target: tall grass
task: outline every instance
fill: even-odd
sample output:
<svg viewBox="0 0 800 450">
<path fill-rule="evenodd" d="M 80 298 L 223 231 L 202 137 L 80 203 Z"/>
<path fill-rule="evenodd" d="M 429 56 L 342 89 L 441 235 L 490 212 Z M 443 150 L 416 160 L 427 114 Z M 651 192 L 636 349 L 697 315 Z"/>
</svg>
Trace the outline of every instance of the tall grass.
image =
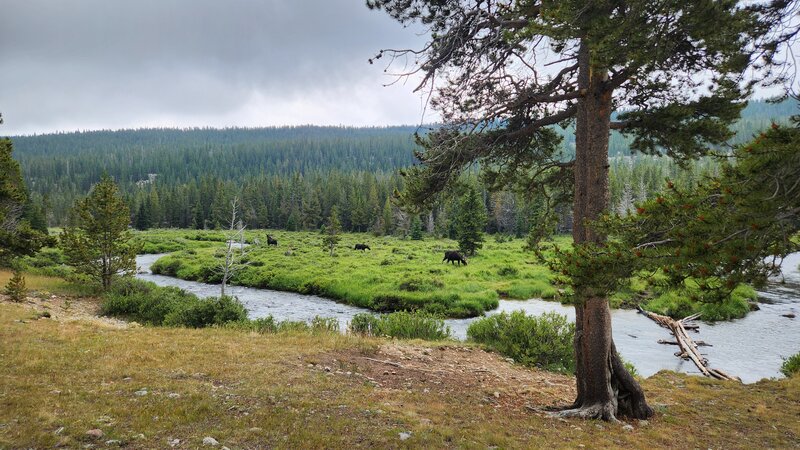
<svg viewBox="0 0 800 450">
<path fill-rule="evenodd" d="M 567 321 L 567 317 L 553 312 L 545 313 L 540 316 L 527 316 L 523 311 L 516 311 L 509 314 L 505 313 L 498 314 L 479 319 L 470 324 L 467 333 L 469 339 L 482 344 L 499 353 L 507 356 L 524 365 L 542 368 L 547 370 L 568 373 L 574 372 L 575 368 L 573 345 L 575 325 Z"/>
<path fill-rule="evenodd" d="M 367 313 L 356 314 L 352 319 L 350 325 L 350 331 L 355 334 L 367 336 L 386 336 L 401 339 L 443 340 L 451 337 L 451 329 L 445 325 L 443 320 L 425 314 L 404 312 L 395 312 L 388 314 L 377 316 Z"/>
</svg>

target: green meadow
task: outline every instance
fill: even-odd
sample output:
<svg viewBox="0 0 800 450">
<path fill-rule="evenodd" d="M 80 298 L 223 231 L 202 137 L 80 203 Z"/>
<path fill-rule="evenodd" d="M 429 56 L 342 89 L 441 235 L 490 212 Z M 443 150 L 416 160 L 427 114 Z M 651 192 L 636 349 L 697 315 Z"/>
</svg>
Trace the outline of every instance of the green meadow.
<svg viewBox="0 0 800 450">
<path fill-rule="evenodd" d="M 444 251 L 458 248 L 456 241 L 427 237 L 423 240 L 412 240 L 391 236 L 376 236 L 365 233 L 343 233 L 333 257 L 322 244 L 322 235 L 316 232 L 301 232 L 253 230 L 246 233 L 246 240 L 250 245 L 245 263 L 234 276 L 231 284 L 317 295 L 380 312 L 397 311 L 419 311 L 442 317 L 472 317 L 497 307 L 499 299 L 533 299 L 564 300 L 558 287 L 553 285 L 553 274 L 532 252 L 524 250 L 525 240 L 487 235 L 482 249 L 463 266 L 442 262 Z M 224 255 L 225 232 L 171 229 L 137 232 L 136 237 L 146 253 L 170 253 L 151 266 L 154 273 L 213 284 L 221 281 L 220 265 Z M 612 307 L 635 307 L 640 304 L 647 309 L 678 318 L 701 311 L 705 320 L 728 320 L 746 315 L 750 308 L 748 302 L 755 298 L 755 291 L 747 286 L 740 286 L 729 299 L 721 303 L 704 303 L 691 283 L 679 289 L 665 287 L 657 273 L 630 279 L 621 290 L 610 297 Z M 570 236 L 558 236 L 552 241 L 562 247 L 570 246 Z M 265 245 L 267 232 L 279 241 L 278 247 Z M 368 244 L 372 249 L 361 252 L 353 248 L 356 243 Z"/>
<path fill-rule="evenodd" d="M 266 231 L 253 231 L 246 236 L 249 243 L 260 239 L 261 245 L 251 245 L 245 258 L 247 262 L 235 275 L 232 284 L 318 295 L 378 311 L 417 310 L 437 315 L 452 317 L 472 317 L 497 307 L 499 299 L 553 298 L 558 292 L 552 285 L 550 272 L 531 253 L 523 250 L 524 240 L 496 242 L 490 237 L 476 256 L 469 258 L 466 266 L 442 262 L 444 250 L 457 249 L 457 243 L 446 239 L 406 240 L 395 237 L 381 237 L 360 233 L 343 233 L 333 256 L 323 247 L 320 233 L 269 231 L 279 242 L 278 246 L 266 246 Z M 222 279 L 219 268 L 224 253 L 222 249 L 223 233 L 170 230 L 158 230 L 140 234 L 140 239 L 166 251 L 182 248 L 156 262 L 152 267 L 153 272 L 189 280 L 217 283 Z M 356 243 L 368 244 L 372 250 L 360 251 L 353 248 Z M 213 238 L 220 239 L 215 246 L 208 246 Z"/>
</svg>

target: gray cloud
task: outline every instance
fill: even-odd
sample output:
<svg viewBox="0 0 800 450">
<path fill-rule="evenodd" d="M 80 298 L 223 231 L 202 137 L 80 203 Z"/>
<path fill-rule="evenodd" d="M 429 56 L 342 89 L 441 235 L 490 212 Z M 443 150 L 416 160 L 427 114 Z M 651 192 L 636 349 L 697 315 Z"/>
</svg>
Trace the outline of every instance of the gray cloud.
<svg viewBox="0 0 800 450">
<path fill-rule="evenodd" d="M 419 46 L 422 39 L 409 29 L 404 29 L 381 12 L 368 11 L 362 0 L 238 0 L 234 1 L 184 0 L 149 0 L 127 1 L 89 0 L 58 1 L 38 0 L 6 0 L 0 20 L 0 53 L 3 63 L 0 73 L 0 108 L 7 122 L 0 129 L 1 135 L 61 130 L 155 126 L 249 126 L 309 123 L 332 124 L 370 124 L 415 123 L 421 120 L 420 98 L 411 92 L 411 86 L 381 87 L 390 80 L 382 72 L 383 67 L 366 62 L 381 47 Z"/>
</svg>

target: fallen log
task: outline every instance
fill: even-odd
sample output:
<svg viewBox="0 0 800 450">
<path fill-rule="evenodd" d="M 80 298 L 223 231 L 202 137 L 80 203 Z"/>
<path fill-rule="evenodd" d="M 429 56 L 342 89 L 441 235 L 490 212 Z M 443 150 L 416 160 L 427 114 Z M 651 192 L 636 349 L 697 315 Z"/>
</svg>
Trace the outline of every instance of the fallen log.
<svg viewBox="0 0 800 450">
<path fill-rule="evenodd" d="M 663 327 L 669 329 L 672 333 L 676 340 L 675 344 L 678 345 L 681 351 L 675 354 L 682 358 L 691 360 L 705 376 L 722 380 L 734 380 L 741 381 L 738 377 L 734 377 L 718 369 L 709 368 L 707 359 L 703 358 L 698 350 L 698 343 L 695 343 L 688 335 L 686 330 L 687 323 L 700 317 L 700 313 L 692 315 L 680 320 L 675 320 L 669 317 L 647 311 L 639 307 L 640 312 Z M 697 325 L 688 324 L 688 327 L 698 329 Z M 658 341 L 661 343 L 673 344 L 670 341 Z"/>
</svg>

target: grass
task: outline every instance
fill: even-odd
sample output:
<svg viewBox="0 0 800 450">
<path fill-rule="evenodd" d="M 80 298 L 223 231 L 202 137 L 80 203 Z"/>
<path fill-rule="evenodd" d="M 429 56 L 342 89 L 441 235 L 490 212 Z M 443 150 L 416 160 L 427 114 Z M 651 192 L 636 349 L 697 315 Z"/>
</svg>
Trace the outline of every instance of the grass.
<svg viewBox="0 0 800 450">
<path fill-rule="evenodd" d="M 494 356 L 450 343 L 452 350 L 419 343 L 420 363 L 436 370 L 430 372 L 406 370 L 365 359 L 385 360 L 391 356 L 376 353 L 386 342 L 331 334 L 288 333 L 262 334 L 223 329 L 148 328 L 112 329 L 89 323 L 29 319 L 30 309 L 0 302 L 0 448 L 80 447 L 114 440 L 133 448 L 167 448 L 168 440 L 181 439 L 180 448 L 199 448 L 203 438 L 210 435 L 229 448 L 578 448 L 788 448 L 800 441 L 800 377 L 745 385 L 665 372 L 643 381 L 643 387 L 658 415 L 646 423 L 633 422 L 634 431 L 624 431 L 619 424 L 556 420 L 525 409 L 526 401 L 537 407 L 562 402 L 574 394 L 570 378 L 509 365 L 490 365 L 492 371 L 504 368 L 514 377 L 527 379 L 524 386 L 509 376 L 502 380 L 472 367 L 460 370 L 468 357 L 488 362 Z M 85 434 L 90 428 L 104 431 L 102 440 L 93 440 Z M 381 382 L 379 387 L 356 373 L 370 374 Z M 391 357 L 405 366 L 413 363 L 397 355 Z M 400 440 L 399 432 L 410 432 L 408 440 Z"/>
<path fill-rule="evenodd" d="M 52 294 L 72 296 L 87 296 L 95 293 L 95 289 L 89 286 L 72 283 L 60 277 L 34 274 L 27 271 L 22 271 L 25 278 L 25 283 L 30 295 L 37 295 L 41 297 L 46 297 Z M 0 289 L 6 285 L 13 275 L 13 271 L 5 269 L 0 269 Z"/>
<path fill-rule="evenodd" d="M 552 285 L 550 271 L 537 262 L 533 254 L 523 251 L 524 241 L 486 242 L 482 251 L 470 259 L 468 266 L 458 266 L 441 263 L 444 250 L 457 248 L 455 241 L 430 239 L 421 241 L 404 240 L 394 237 L 376 237 L 366 234 L 344 234 L 335 255 L 331 258 L 322 247 L 319 233 L 269 231 L 279 241 L 280 247 L 254 247 L 249 255 L 249 265 L 237 273 L 234 283 L 246 286 L 320 295 L 346 303 L 383 312 L 406 310 L 451 317 L 472 317 L 497 307 L 499 298 L 525 299 L 537 297 L 552 298 L 558 293 Z M 218 260 L 221 256 L 217 248 L 207 247 L 209 241 L 190 241 L 185 230 L 158 230 L 140 234 L 145 241 L 151 232 L 159 242 L 164 243 L 170 235 L 185 248 L 159 260 L 152 268 L 154 272 L 194 281 L 219 282 Z M 355 243 L 367 243 L 373 250 L 364 252 L 353 250 Z M 266 231 L 249 233 L 248 241 L 258 238 L 265 241 Z"/>
</svg>

